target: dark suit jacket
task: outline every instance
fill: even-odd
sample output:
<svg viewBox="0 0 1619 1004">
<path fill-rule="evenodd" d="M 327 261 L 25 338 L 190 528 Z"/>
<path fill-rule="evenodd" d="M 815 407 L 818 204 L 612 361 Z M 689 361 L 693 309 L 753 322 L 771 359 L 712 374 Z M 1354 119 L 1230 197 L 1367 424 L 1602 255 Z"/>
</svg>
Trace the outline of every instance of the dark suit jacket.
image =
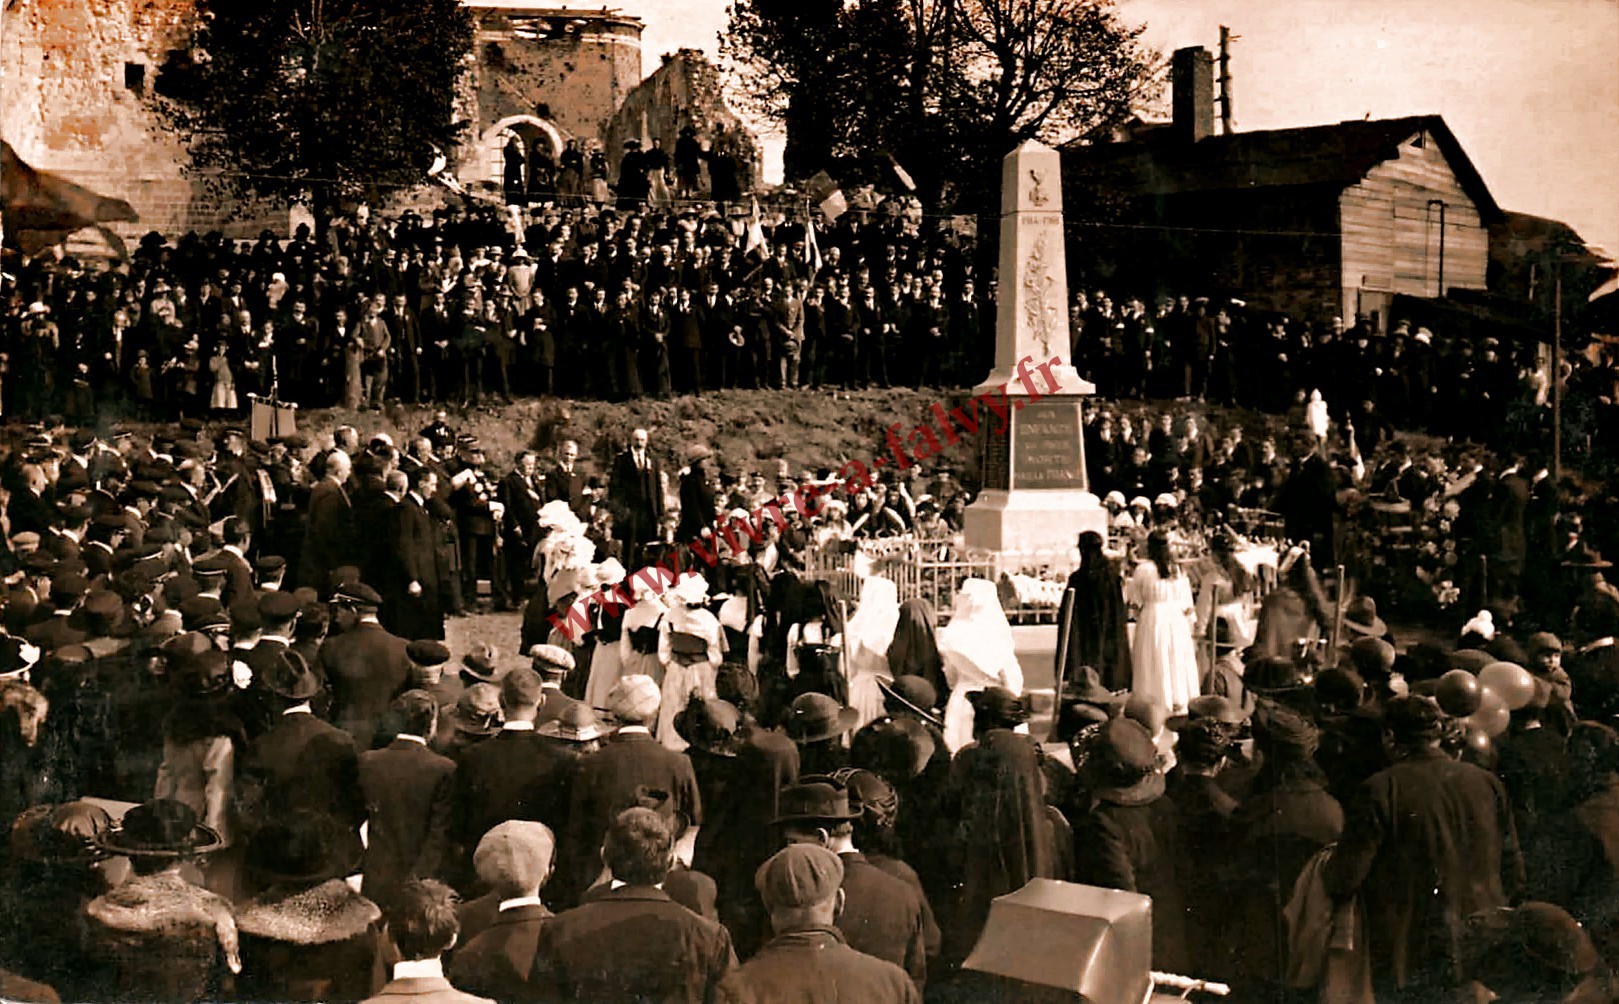
<svg viewBox="0 0 1619 1004">
<path fill-rule="evenodd" d="M 547 502 L 559 500 L 565 501 L 576 514 L 584 514 L 587 504 L 584 492 L 587 479 L 576 462 L 571 474 L 565 473 L 558 464 L 545 472 L 544 485 L 544 500 Z"/>
<path fill-rule="evenodd" d="M 1488 772 L 1435 751 L 1396 763 L 1365 781 L 1351 804 L 1343 835 L 1323 874 L 1328 892 L 1340 897 L 1359 891 L 1368 916 L 1366 926 L 1374 983 L 1404 987 L 1460 961 L 1450 934 L 1476 912 L 1504 906 L 1524 877 L 1509 799 L 1500 781 Z"/>
<path fill-rule="evenodd" d="M 333 569 L 352 562 L 358 554 L 358 542 L 351 501 L 346 490 L 324 478 L 311 489 L 300 572 L 301 583 L 322 591 L 327 588 L 326 576 Z"/>
<path fill-rule="evenodd" d="M 229 563 L 222 595 L 222 602 L 227 609 L 238 600 L 254 597 L 256 590 L 251 567 L 242 556 L 230 551 L 219 552 Z"/>
<path fill-rule="evenodd" d="M 395 697 L 409 686 L 412 666 L 406 651 L 409 642 L 392 634 L 375 622 L 360 622 L 349 630 L 327 638 L 320 648 L 319 662 L 331 693 L 333 722 L 351 734 L 362 749 L 370 749 L 375 732 Z"/>
<path fill-rule="evenodd" d="M 612 498 L 623 506 L 627 514 L 619 536 L 638 541 L 651 539 L 665 510 L 662 488 L 662 466 L 647 452 L 647 469 L 643 471 L 637 468 L 631 451 L 627 450 L 614 459 L 610 487 Z"/>
<path fill-rule="evenodd" d="M 746 1000 L 729 934 L 723 926 L 695 915 L 655 887 L 625 886 L 615 890 L 604 887 L 588 893 L 582 905 L 558 915 L 543 925 L 531 980 L 545 991 L 547 999 L 561 1001 L 615 1001 L 714 1002 Z"/>
<path fill-rule="evenodd" d="M 645 732 L 615 734 L 599 751 L 581 761 L 574 783 L 567 818 L 569 836 L 566 843 L 577 865 L 581 884 L 588 885 L 598 873 L 601 865 L 596 853 L 612 821 L 621 810 L 638 806 L 637 789 L 642 786 L 670 793 L 674 810 L 684 815 L 693 826 L 702 824 L 702 806 L 695 775 L 688 757 L 664 747 Z"/>
<path fill-rule="evenodd" d="M 529 983 L 542 927 L 554 915 L 544 906 L 526 905 L 499 912 L 492 924 L 456 951 L 448 972 L 455 985 L 469 992 L 504 1002 L 539 1001 L 543 996 Z"/>
<path fill-rule="evenodd" d="M 394 556 L 406 585 L 413 581 L 420 583 L 424 590 L 436 589 L 440 576 L 437 558 L 437 534 L 431 518 L 414 496 L 407 494 L 394 510 Z"/>
<path fill-rule="evenodd" d="M 534 483 L 525 478 L 516 470 L 503 477 L 498 489 L 500 499 L 506 508 L 503 520 L 504 534 L 507 541 L 522 544 L 531 549 L 537 541 L 536 536 L 538 528 L 538 510 L 544 501 Z M 526 561 L 532 557 L 525 553 L 521 558 Z M 514 560 L 509 554 L 508 560 Z"/>
<path fill-rule="evenodd" d="M 252 824 L 279 818 L 298 808 L 328 813 L 356 827 L 363 818 L 364 807 L 359 791 L 356 748 L 353 737 L 308 713 L 282 715 L 275 725 L 250 744 L 239 768 L 238 796 L 243 800 L 243 816 Z"/>
<path fill-rule="evenodd" d="M 561 826 L 560 814 L 567 802 L 560 796 L 566 776 L 568 760 L 545 739 L 533 731 L 507 729 L 463 752 L 457 776 L 454 815 L 456 832 L 463 850 L 470 856 L 485 833 L 499 823 L 512 819 L 542 821 L 555 830 Z"/>
<path fill-rule="evenodd" d="M 740 969 L 742 982 L 755 1001 L 791 1001 L 798 1004 L 918 1004 L 922 996 L 902 968 L 851 948 L 837 928 L 814 928 L 778 935 Z"/>
<path fill-rule="evenodd" d="M 706 472 L 695 467 L 681 478 L 679 489 L 681 515 L 676 537 L 677 541 L 684 542 L 697 538 L 703 530 L 712 527 L 715 522 L 716 496 Z"/>
<path fill-rule="evenodd" d="M 544 701 L 539 710 L 535 720 L 536 727 L 551 721 L 559 720 L 570 706 L 582 706 L 583 703 L 567 696 L 561 689 L 548 686 L 543 689 Z"/>
<path fill-rule="evenodd" d="M 415 741 L 396 739 L 383 749 L 361 753 L 358 758 L 359 779 L 369 822 L 362 893 L 369 898 L 385 905 L 396 888 L 408 879 L 437 877 L 447 849 L 456 764 Z"/>
<path fill-rule="evenodd" d="M 845 896 L 845 907 L 837 922 L 837 927 L 856 950 L 891 963 L 904 969 L 920 991 L 926 980 L 925 902 L 919 890 L 870 863 L 860 853 L 843 853 L 844 875 L 842 886 Z"/>
</svg>

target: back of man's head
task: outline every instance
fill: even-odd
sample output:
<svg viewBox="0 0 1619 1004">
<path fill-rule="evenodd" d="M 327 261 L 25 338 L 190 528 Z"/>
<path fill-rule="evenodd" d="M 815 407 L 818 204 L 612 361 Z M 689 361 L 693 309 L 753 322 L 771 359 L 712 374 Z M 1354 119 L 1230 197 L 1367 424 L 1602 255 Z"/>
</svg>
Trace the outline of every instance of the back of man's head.
<svg viewBox="0 0 1619 1004">
<path fill-rule="evenodd" d="M 390 709 L 401 733 L 428 739 L 433 735 L 438 715 L 438 706 L 431 694 L 424 690 L 412 689 L 401 694 L 393 701 Z"/>
<path fill-rule="evenodd" d="M 402 961 L 411 961 L 437 958 L 454 945 L 459 929 L 455 908 L 455 893 L 443 883 L 431 879 L 407 881 L 395 894 L 388 917 L 388 929 Z"/>
<path fill-rule="evenodd" d="M 662 884 L 672 864 L 673 839 L 670 830 L 658 814 L 648 808 L 630 808 L 619 813 L 608 830 L 602 852 L 603 860 L 616 880 L 632 885 L 650 886 Z"/>
<path fill-rule="evenodd" d="M 833 925 L 842 909 L 844 866 L 838 855 L 819 845 L 808 843 L 794 843 L 776 854 L 759 867 L 755 875 L 755 885 L 770 915 L 773 928 L 777 934 L 813 927 L 828 927 Z"/>
<path fill-rule="evenodd" d="M 500 701 L 506 721 L 523 720 L 532 720 L 543 700 L 543 688 L 541 678 L 530 667 L 518 666 L 508 671 L 500 680 Z"/>
</svg>

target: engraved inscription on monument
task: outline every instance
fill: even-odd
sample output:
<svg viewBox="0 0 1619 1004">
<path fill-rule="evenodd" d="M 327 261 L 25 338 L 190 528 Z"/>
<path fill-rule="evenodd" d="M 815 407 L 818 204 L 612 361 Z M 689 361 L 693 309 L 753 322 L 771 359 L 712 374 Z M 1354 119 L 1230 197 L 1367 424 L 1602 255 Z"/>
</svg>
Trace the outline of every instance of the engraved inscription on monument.
<svg viewBox="0 0 1619 1004">
<path fill-rule="evenodd" d="M 1076 398 L 1029 401 L 1014 417 L 1012 452 L 1012 481 L 1014 489 L 1084 489 L 1086 485 L 1082 448 L 1079 404 Z"/>
</svg>

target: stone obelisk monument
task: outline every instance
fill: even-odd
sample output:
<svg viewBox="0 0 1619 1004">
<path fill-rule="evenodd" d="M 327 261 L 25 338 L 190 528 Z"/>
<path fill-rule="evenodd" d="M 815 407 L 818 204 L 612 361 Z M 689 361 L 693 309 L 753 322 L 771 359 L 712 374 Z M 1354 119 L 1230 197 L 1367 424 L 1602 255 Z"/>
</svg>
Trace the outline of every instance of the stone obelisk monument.
<svg viewBox="0 0 1619 1004">
<path fill-rule="evenodd" d="M 1059 154 L 1038 142 L 1026 141 L 1003 161 L 995 367 L 974 395 L 1005 395 L 1010 419 L 1004 430 L 997 421 L 982 422 L 981 494 L 964 512 L 965 544 L 1010 553 L 1065 554 L 1075 547 L 1078 534 L 1092 529 L 1106 536 L 1108 519 L 1096 496 L 1088 490 L 1081 405 L 1096 389 L 1074 370 L 1071 360 Z M 981 404 L 980 418 L 993 417 Z"/>
</svg>

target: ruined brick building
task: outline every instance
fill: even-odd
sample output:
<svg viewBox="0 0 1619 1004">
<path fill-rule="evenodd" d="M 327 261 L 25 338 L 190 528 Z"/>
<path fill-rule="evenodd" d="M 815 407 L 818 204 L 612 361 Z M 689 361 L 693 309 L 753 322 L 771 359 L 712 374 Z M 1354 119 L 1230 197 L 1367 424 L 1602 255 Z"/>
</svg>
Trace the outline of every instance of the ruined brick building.
<svg viewBox="0 0 1619 1004">
<path fill-rule="evenodd" d="M 176 232 L 217 227 L 242 237 L 263 227 L 286 228 L 286 207 L 256 207 L 244 216 L 209 196 L 199 180 L 188 176 L 185 140 L 168 129 L 152 83 L 170 53 L 188 47 L 196 19 L 194 0 L 2 0 L 4 24 L 0 37 L 0 133 L 27 162 L 133 204 L 143 220 L 122 230 Z M 720 97 L 717 71 L 697 52 L 684 51 L 667 58 L 654 75 L 642 81 L 641 20 L 610 9 L 563 8 L 553 0 L 465 0 L 475 20 L 475 40 L 453 113 L 465 124 L 462 144 L 452 157 L 456 174 L 467 184 L 500 183 L 503 149 L 515 136 L 529 149 L 538 141 L 557 155 L 568 139 L 605 144 L 615 165 L 622 138 L 658 136 L 670 147 L 681 125 L 692 121 L 702 130 L 745 131 Z M 742 145 L 757 159 L 757 144 L 748 135 Z"/>
</svg>

